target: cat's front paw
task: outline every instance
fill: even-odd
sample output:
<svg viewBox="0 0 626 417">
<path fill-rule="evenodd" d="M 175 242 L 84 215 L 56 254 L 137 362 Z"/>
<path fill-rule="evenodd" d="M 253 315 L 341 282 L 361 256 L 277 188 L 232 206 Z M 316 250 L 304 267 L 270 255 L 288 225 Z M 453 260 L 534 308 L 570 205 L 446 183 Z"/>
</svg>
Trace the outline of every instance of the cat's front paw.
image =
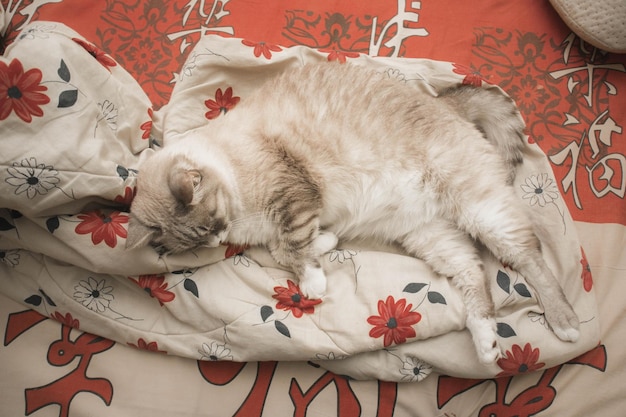
<svg viewBox="0 0 626 417">
<path fill-rule="evenodd" d="M 497 329 L 497 324 L 493 318 L 474 318 L 468 320 L 467 326 L 471 333 L 478 357 L 480 362 L 486 365 L 492 364 L 502 357 L 501 350 L 498 342 Z"/>
<path fill-rule="evenodd" d="M 336 248 L 338 241 L 338 237 L 334 233 L 327 231 L 322 231 L 315 239 L 313 242 L 313 249 L 317 258 L 332 250 Z"/>
<path fill-rule="evenodd" d="M 316 267 L 318 268 L 306 266 L 304 272 L 300 278 L 299 287 L 303 295 L 309 299 L 320 299 L 325 295 L 326 291 L 327 279 L 321 267 Z"/>
</svg>

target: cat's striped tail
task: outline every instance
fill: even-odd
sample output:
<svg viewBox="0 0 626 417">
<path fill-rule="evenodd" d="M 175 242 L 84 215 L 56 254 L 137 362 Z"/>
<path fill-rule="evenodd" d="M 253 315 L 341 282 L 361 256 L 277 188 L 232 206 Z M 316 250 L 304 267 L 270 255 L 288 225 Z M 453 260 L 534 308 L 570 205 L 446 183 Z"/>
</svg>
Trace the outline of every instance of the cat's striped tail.
<svg viewBox="0 0 626 417">
<path fill-rule="evenodd" d="M 445 89 L 440 93 L 439 97 L 446 100 L 464 117 L 475 125 L 498 150 L 507 165 L 509 172 L 509 182 L 512 182 L 515 176 L 517 166 L 523 162 L 523 152 L 525 145 L 525 123 L 514 101 L 497 88 L 493 87 L 484 88 L 467 85 Z"/>
</svg>

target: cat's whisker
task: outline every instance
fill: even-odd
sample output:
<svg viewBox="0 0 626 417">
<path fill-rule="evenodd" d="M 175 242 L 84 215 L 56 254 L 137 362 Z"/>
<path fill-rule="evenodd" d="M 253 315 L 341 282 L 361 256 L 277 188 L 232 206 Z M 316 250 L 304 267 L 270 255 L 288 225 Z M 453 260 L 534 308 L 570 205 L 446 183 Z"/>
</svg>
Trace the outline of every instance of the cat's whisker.
<svg viewBox="0 0 626 417">
<path fill-rule="evenodd" d="M 231 221 L 230 224 L 231 228 L 234 229 L 239 228 L 245 225 L 253 225 L 257 226 L 267 224 L 275 224 L 279 222 L 272 219 L 268 219 L 264 213 L 260 213 L 250 215 L 241 217 Z"/>
<path fill-rule="evenodd" d="M 264 219 L 259 219 L 255 220 L 249 220 L 236 223 L 231 223 L 230 228 L 231 231 L 253 226 L 258 227 L 268 224 L 277 224 L 280 222 Z"/>
<path fill-rule="evenodd" d="M 256 218 L 262 218 L 266 216 L 262 213 L 254 213 L 256 214 L 252 214 L 240 217 L 235 219 L 230 222 L 232 223 L 236 223 L 240 222 L 245 221 Z"/>
</svg>

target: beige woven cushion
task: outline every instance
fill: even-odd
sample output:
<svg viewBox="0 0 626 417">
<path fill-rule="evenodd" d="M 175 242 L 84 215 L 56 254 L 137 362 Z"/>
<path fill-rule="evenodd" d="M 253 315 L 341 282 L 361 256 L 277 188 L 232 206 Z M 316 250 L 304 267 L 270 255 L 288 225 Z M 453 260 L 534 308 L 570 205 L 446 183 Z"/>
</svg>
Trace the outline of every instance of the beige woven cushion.
<svg viewBox="0 0 626 417">
<path fill-rule="evenodd" d="M 626 0 L 550 0 L 550 2 L 567 25 L 581 38 L 592 45 L 609 52 L 626 53 Z"/>
</svg>

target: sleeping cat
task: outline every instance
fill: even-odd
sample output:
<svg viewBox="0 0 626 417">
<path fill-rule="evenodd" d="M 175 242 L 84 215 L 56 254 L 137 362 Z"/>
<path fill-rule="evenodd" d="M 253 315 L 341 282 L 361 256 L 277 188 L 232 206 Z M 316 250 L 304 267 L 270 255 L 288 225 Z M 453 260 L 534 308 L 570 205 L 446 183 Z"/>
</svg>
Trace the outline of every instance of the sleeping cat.
<svg viewBox="0 0 626 417">
<path fill-rule="evenodd" d="M 500 260 L 520 272 L 536 290 L 547 321 L 560 340 L 575 341 L 578 337 L 579 320 L 542 257 L 539 241 L 510 184 L 517 164 L 522 162 L 524 124 L 512 100 L 492 90 L 464 86 L 444 91 L 436 98 L 370 70 L 358 66 L 325 63 L 289 70 L 269 81 L 227 113 L 149 157 L 139 169 L 136 196 L 132 204 L 127 243 L 128 249 L 150 244 L 163 253 L 177 253 L 203 246 L 216 246 L 222 243 L 265 245 L 278 263 L 293 270 L 303 293 L 310 298 L 322 297 L 328 284 L 318 258 L 336 245 L 338 239 L 368 238 L 400 245 L 410 254 L 425 261 L 435 272 L 448 277 L 461 290 L 467 313 L 466 321 L 481 361 L 490 364 L 500 357 L 493 305 L 474 240 L 480 241 Z"/>
</svg>

